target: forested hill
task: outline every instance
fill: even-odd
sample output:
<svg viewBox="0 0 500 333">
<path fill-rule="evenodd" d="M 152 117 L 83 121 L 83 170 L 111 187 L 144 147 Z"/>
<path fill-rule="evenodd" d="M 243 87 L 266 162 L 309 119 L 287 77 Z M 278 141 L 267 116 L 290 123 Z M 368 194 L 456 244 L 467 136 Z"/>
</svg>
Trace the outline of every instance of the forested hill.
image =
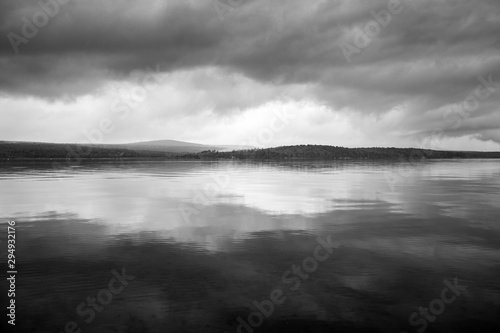
<svg viewBox="0 0 500 333">
<path fill-rule="evenodd" d="M 315 145 L 299 145 L 295 146 L 285 146 L 273 148 L 244 150 L 229 152 L 205 151 L 200 153 L 183 155 L 184 158 L 209 159 L 243 159 L 276 160 L 311 159 L 322 159 L 326 160 L 333 159 L 409 159 L 417 160 L 424 159 L 474 158 L 500 158 L 500 152 L 480 152 L 442 151 L 408 148 L 348 148 L 335 146 Z"/>
<path fill-rule="evenodd" d="M 122 145 L 63 144 L 51 143 L 23 142 L 12 142 L 0 141 L 0 160 L 13 159 L 82 159 L 115 158 L 169 158 L 174 155 L 171 153 L 158 151 L 136 150 L 129 149 L 129 147 Z"/>
<path fill-rule="evenodd" d="M 324 160 L 343 159 L 410 159 L 414 160 L 427 159 L 470 158 L 500 158 L 500 152 L 474 152 L 442 151 L 406 148 L 349 148 L 333 146 L 313 145 L 284 146 L 275 148 L 240 150 L 222 152 L 217 150 L 209 150 L 195 153 L 167 151 L 163 148 L 155 151 L 153 147 L 147 147 L 151 150 L 134 149 L 129 145 L 88 145 L 18 142 L 10 142 L 0 141 L 0 160 L 21 159 L 96 159 L 103 158 L 120 159 L 129 158 L 144 159 L 148 158 L 163 159 L 201 159 L 205 160 L 228 159 L 259 160 L 279 160 L 320 159 Z"/>
</svg>

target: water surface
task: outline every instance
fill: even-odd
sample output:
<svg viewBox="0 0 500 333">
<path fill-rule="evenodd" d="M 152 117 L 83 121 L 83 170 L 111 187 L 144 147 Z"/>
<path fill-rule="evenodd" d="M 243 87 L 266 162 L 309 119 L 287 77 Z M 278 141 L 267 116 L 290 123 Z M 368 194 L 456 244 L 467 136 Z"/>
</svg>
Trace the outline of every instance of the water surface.
<svg viewBox="0 0 500 333">
<path fill-rule="evenodd" d="M 239 328 L 243 332 L 301 332 L 417 332 L 424 324 L 410 324 L 409 317 L 440 297 L 447 281 L 456 281 L 467 288 L 426 324 L 425 332 L 494 331 L 500 327 L 500 160 L 440 160 L 415 165 L 389 162 L 351 162 L 347 161 L 270 163 L 157 161 L 153 162 L 124 161 L 86 163 L 66 168 L 53 168 L 51 163 L 3 162 L 0 166 L 0 220 L 4 230 L 9 220 L 16 220 L 17 294 L 16 332 L 63 332 L 67 322 L 74 321 L 83 332 L 237 332 L 241 319 L 247 321 L 259 303 L 270 299 L 273 290 L 282 290 L 284 299 L 258 327 Z M 87 322 L 90 316 L 77 313 L 78 306 L 108 287 L 109 281 L 123 269 L 134 278 Z M 334 244 L 334 251 L 306 275 L 286 274 L 310 259 L 318 245 L 318 237 Z M 8 255 L 4 244 L 0 250 L 4 258 Z M 2 295 L 8 291 L 2 283 Z"/>
</svg>

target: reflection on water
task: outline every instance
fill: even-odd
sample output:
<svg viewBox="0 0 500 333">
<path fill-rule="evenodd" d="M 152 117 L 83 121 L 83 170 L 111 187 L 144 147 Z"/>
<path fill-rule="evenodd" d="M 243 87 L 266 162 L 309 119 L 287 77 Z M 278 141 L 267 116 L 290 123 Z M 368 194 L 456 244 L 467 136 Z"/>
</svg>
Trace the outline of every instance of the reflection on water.
<svg viewBox="0 0 500 333">
<path fill-rule="evenodd" d="M 500 160 L 476 161 L 432 161 L 413 166 L 395 163 L 363 162 L 242 163 L 238 162 L 110 162 L 90 163 L 71 168 L 53 169 L 50 164 L 3 162 L 0 166 L 1 223 L 16 220 L 18 277 L 17 284 L 18 321 L 15 326 L 19 331 L 62 332 L 68 321 L 75 321 L 84 332 L 237 332 L 240 318 L 246 319 L 257 310 L 254 303 L 270 299 L 270 293 L 277 288 L 283 291 L 285 300 L 254 332 L 416 332 L 422 325 L 410 325 L 408 317 L 440 296 L 446 279 L 453 282 L 455 276 L 468 289 L 432 321 L 428 321 L 427 332 L 464 332 L 498 328 L 500 311 Z M 108 285 L 113 270 L 121 271 L 122 267 L 136 278 L 88 323 L 75 309 Z M 335 247 L 332 255 L 308 275 L 295 290 L 282 276 L 314 253 L 319 237 L 330 238 Z M 0 251 L 6 257 L 6 245 Z M 0 292 L 7 293 L 3 283 Z"/>
</svg>

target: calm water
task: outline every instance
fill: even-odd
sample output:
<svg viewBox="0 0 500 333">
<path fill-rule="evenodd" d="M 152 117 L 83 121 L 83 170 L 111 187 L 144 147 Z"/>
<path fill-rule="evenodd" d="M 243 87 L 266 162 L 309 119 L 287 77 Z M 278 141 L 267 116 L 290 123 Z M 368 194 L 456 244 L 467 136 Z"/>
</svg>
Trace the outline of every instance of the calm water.
<svg viewBox="0 0 500 333">
<path fill-rule="evenodd" d="M 105 162 L 55 169 L 49 164 L 0 163 L 0 220 L 5 233 L 8 220 L 16 220 L 16 260 L 18 273 L 16 283 L 16 332 L 64 332 L 68 322 L 85 332 L 327 332 L 498 332 L 500 321 L 500 160 L 475 160 L 471 161 L 435 161 L 414 165 L 396 163 L 352 162 L 254 163 L 221 162 Z M 4 232 L 0 252 L 3 258 L 8 257 Z M 450 290 L 445 281 L 467 288 Z M 422 316 L 418 311 L 430 306 L 435 308 Z M 334 245 L 321 247 L 317 237 Z M 8 286 L 2 282 L 0 292 L 6 296 Z M 115 276 L 126 275 L 120 283 Z M 2 258 L 2 271 L 8 267 Z M 90 302 L 97 297 L 95 308 Z"/>
</svg>

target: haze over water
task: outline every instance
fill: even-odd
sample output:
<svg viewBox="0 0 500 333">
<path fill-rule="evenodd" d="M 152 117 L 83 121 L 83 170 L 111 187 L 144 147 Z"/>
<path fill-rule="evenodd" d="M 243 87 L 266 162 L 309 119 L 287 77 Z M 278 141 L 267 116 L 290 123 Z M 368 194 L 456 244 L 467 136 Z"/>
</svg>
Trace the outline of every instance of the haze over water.
<svg viewBox="0 0 500 333">
<path fill-rule="evenodd" d="M 446 281 L 457 281 L 467 289 L 427 324 L 426 332 L 469 332 L 496 331 L 500 326 L 500 160 L 439 160 L 414 165 L 388 162 L 299 162 L 279 163 L 136 161 L 89 163 L 55 170 L 50 163 L 0 162 L 0 220 L 4 228 L 9 220 L 16 220 L 17 295 L 18 311 L 16 329 L 20 332 L 63 332 L 68 321 L 75 321 L 84 332 L 237 332 L 239 317 L 244 319 L 257 310 L 253 303 L 270 299 L 270 293 L 277 288 L 283 291 L 285 299 L 255 332 L 414 332 L 423 325 L 410 325 L 409 316 L 440 297 Z M 135 278 L 87 323 L 76 311 L 78 305 L 108 286 L 113 270 L 120 272 L 123 268 Z M 284 273 L 313 255 L 318 237 L 336 244 L 333 254 L 299 283 L 283 280 Z M 6 245 L 0 251 L 6 257 Z M 8 292 L 2 283 L 2 294 Z"/>
</svg>

